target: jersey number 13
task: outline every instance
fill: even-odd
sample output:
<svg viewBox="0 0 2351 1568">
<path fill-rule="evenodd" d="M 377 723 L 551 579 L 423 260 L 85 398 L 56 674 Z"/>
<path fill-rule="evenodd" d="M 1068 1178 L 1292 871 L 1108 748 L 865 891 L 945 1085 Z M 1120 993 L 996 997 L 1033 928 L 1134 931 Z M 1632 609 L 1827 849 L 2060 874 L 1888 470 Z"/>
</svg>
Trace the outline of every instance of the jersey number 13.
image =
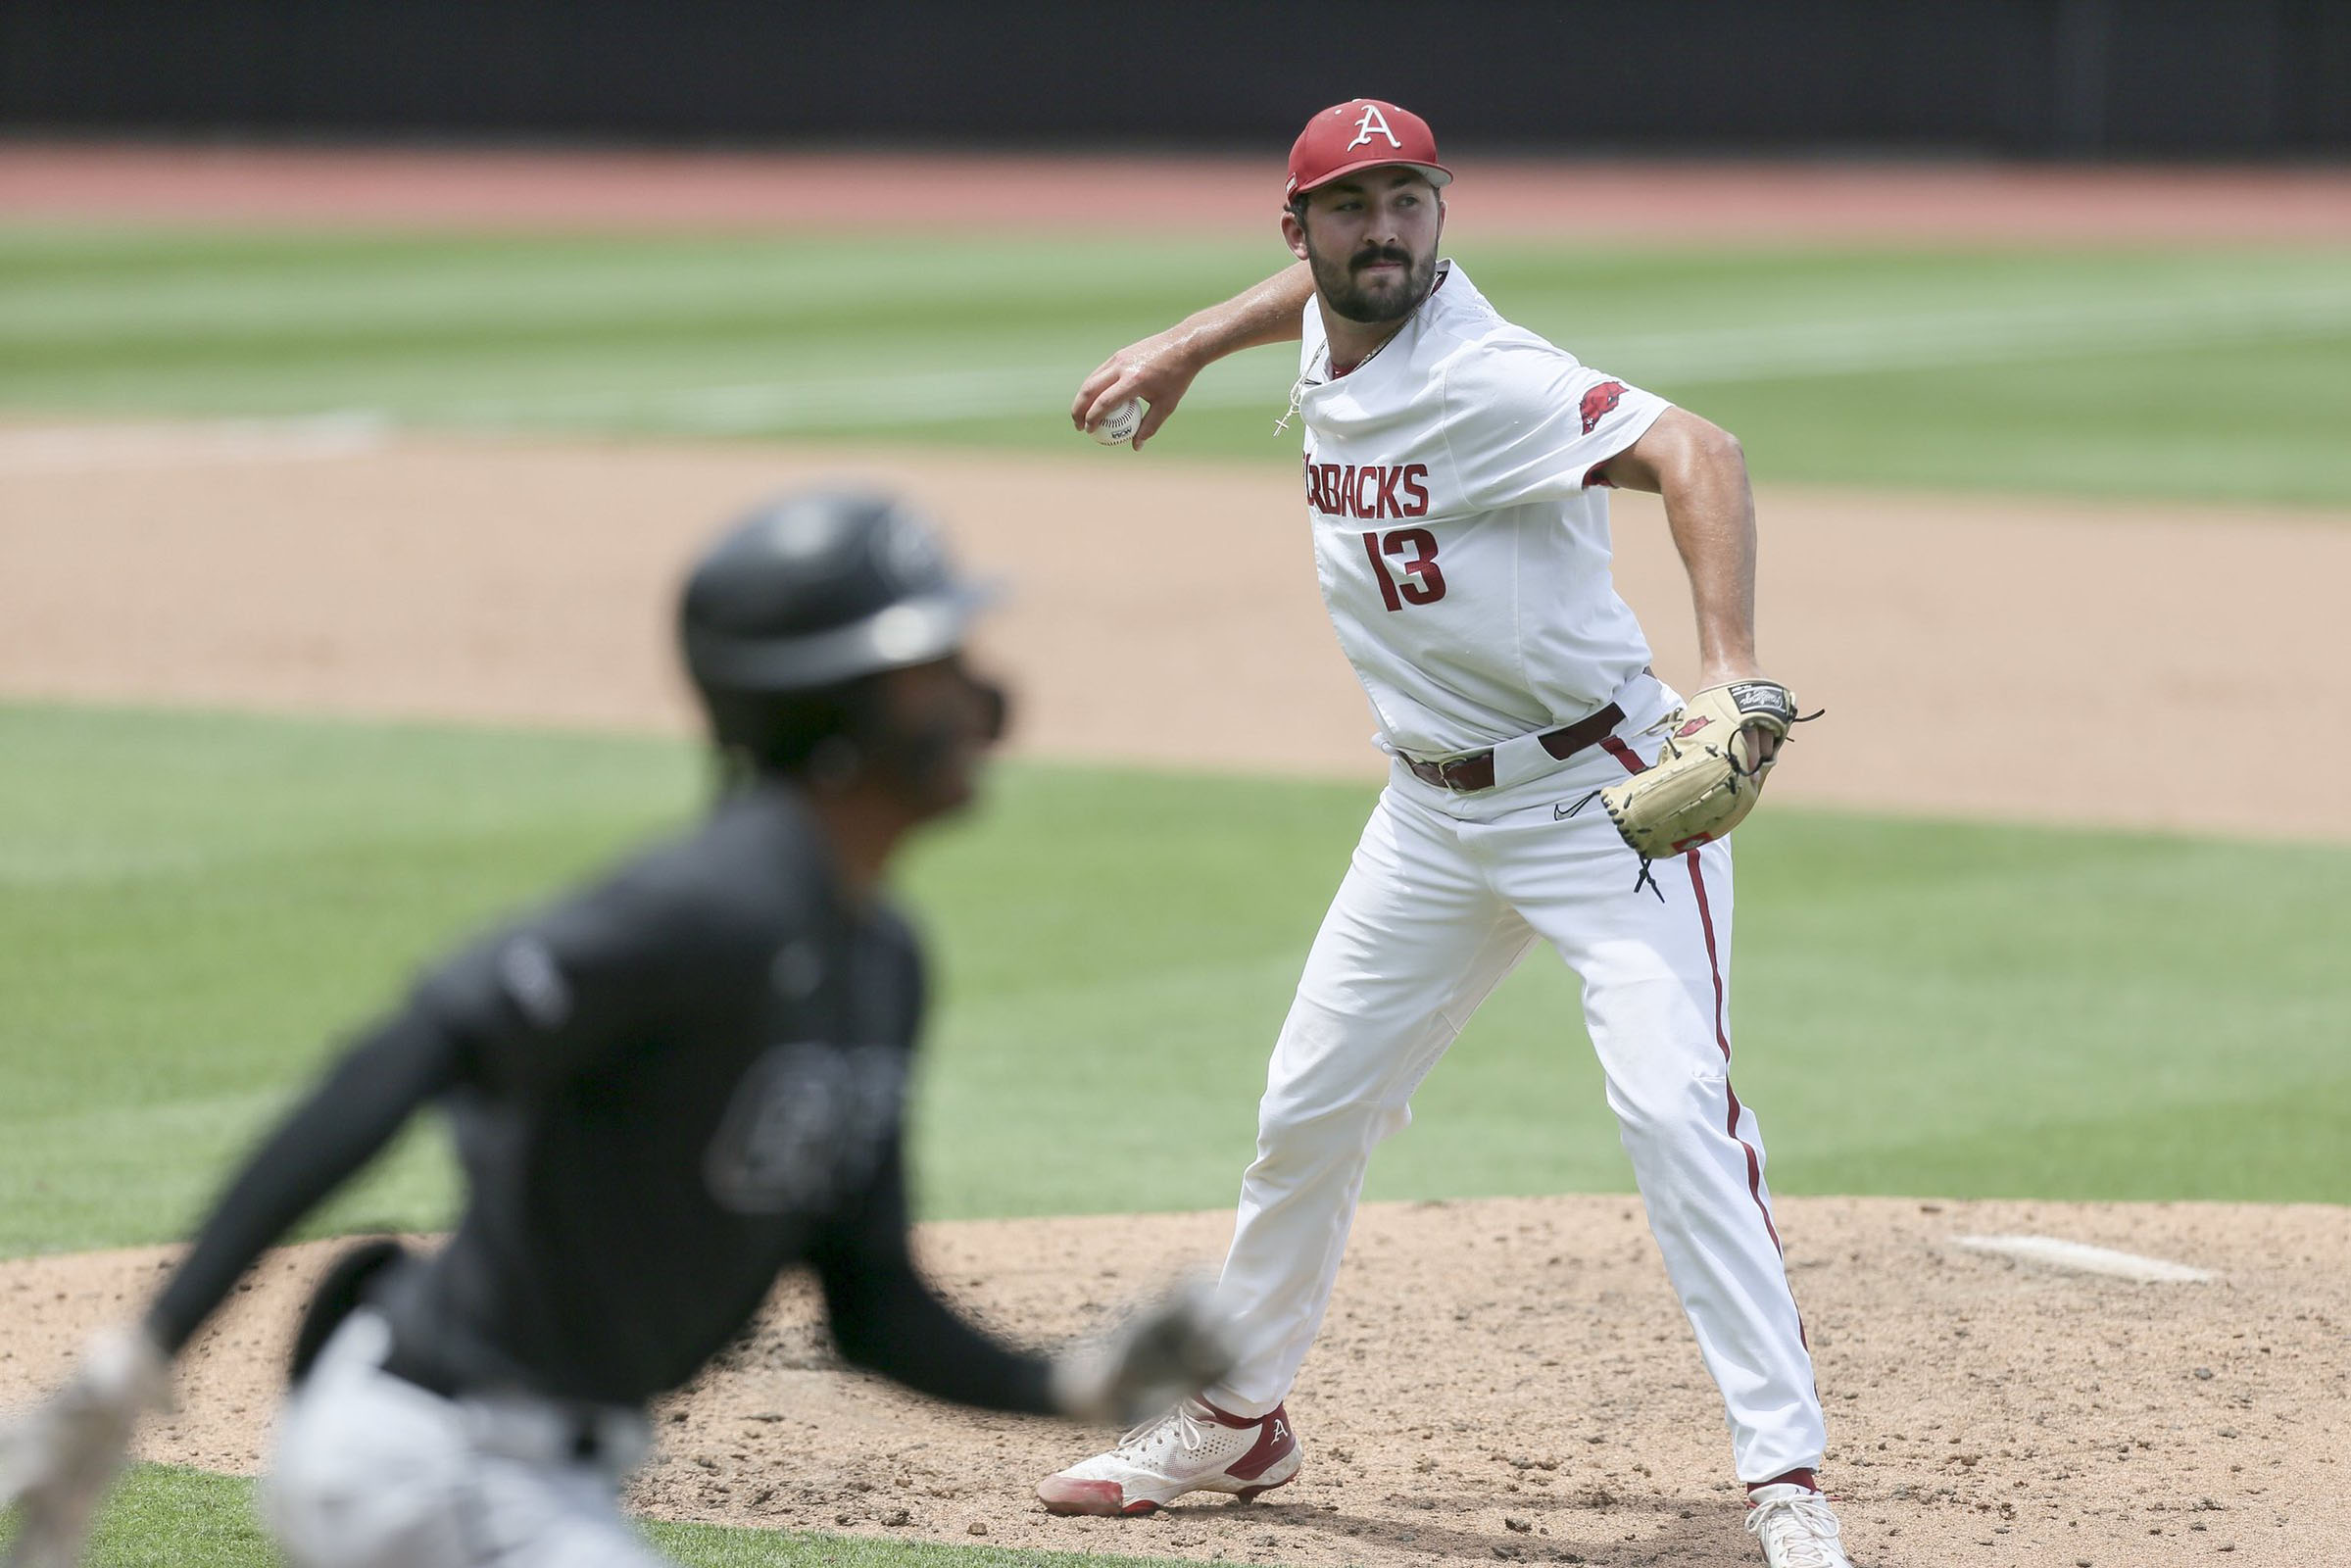
<svg viewBox="0 0 2351 1568">
<path fill-rule="evenodd" d="M 1414 527 L 1392 530 L 1384 534 L 1369 531 L 1362 533 L 1363 544 L 1387 611 L 1396 612 L 1407 607 L 1431 604 L 1444 598 L 1447 587 L 1437 562 L 1438 542 L 1432 531 Z M 1393 572 L 1386 558 L 1398 558 Z"/>
</svg>

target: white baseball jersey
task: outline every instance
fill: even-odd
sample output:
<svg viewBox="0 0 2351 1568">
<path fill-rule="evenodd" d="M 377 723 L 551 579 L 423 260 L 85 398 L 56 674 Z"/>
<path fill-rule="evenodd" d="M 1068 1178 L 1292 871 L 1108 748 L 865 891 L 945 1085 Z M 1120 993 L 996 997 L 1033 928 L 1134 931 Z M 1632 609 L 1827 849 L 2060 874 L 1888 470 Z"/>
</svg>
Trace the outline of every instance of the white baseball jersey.
<svg viewBox="0 0 2351 1568">
<path fill-rule="evenodd" d="M 1457 266 L 1442 262 L 1436 288 L 1395 337 L 1347 374 L 1333 378 L 1319 308 L 1305 306 L 1298 407 L 1305 426 L 1304 479 L 1321 588 L 1343 648 L 1368 694 L 1387 749 L 1433 760 L 1577 720 L 1599 709 L 1651 660 L 1635 613 L 1614 591 L 1605 488 L 1588 483 L 1592 468 L 1635 443 L 1669 404 L 1581 364 L 1575 357 L 1501 318 Z"/>
</svg>

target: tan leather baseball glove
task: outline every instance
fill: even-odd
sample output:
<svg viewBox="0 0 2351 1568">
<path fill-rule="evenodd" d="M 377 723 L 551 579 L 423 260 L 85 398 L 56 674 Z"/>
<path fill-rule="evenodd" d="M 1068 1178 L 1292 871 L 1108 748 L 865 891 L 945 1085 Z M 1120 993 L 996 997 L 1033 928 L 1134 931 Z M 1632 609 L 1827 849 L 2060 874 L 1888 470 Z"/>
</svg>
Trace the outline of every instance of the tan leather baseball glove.
<svg viewBox="0 0 2351 1568">
<path fill-rule="evenodd" d="M 1666 721 L 1663 751 L 1654 766 L 1598 792 L 1601 803 L 1626 843 L 1646 861 L 1679 854 L 1727 835 L 1751 811 L 1776 759 L 1756 761 L 1751 731 L 1759 730 L 1784 744 L 1797 718 L 1794 702 L 1787 687 L 1758 677 L 1702 689 Z"/>
</svg>

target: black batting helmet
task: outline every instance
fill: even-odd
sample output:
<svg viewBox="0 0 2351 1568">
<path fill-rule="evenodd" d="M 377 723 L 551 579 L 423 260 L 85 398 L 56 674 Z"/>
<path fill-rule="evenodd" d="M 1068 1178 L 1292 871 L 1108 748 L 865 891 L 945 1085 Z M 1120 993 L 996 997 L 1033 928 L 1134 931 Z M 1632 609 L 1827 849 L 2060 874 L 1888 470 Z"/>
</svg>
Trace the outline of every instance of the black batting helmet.
<svg viewBox="0 0 2351 1568">
<path fill-rule="evenodd" d="M 795 766 L 822 740 L 854 723 L 854 692 L 866 677 L 939 659 L 957 651 L 975 614 L 993 595 L 957 575 L 928 519 L 900 500 L 874 492 L 823 489 L 787 495 L 761 505 L 720 539 L 692 570 L 681 601 L 680 633 L 685 664 L 710 714 L 715 739 L 770 765 Z"/>
</svg>

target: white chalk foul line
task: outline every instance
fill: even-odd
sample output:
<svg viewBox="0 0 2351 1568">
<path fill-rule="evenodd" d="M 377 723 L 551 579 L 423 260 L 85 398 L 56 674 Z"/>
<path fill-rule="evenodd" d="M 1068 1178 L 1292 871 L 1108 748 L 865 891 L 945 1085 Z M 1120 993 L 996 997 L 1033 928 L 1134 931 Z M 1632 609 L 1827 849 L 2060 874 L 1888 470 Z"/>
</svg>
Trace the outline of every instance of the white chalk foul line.
<svg viewBox="0 0 2351 1568">
<path fill-rule="evenodd" d="M 1956 1246 L 1970 1250 L 2011 1257 L 2072 1271 L 2110 1276 L 2144 1283 L 2206 1283 L 2217 1277 L 2214 1271 L 2048 1236 L 2011 1235 L 2006 1236 L 1963 1236 L 1953 1239 Z"/>
<path fill-rule="evenodd" d="M 48 426 L 0 430 L 0 476 L 331 460 L 374 451 L 389 438 L 388 420 L 368 414 L 337 414 L 285 419 Z"/>
</svg>

